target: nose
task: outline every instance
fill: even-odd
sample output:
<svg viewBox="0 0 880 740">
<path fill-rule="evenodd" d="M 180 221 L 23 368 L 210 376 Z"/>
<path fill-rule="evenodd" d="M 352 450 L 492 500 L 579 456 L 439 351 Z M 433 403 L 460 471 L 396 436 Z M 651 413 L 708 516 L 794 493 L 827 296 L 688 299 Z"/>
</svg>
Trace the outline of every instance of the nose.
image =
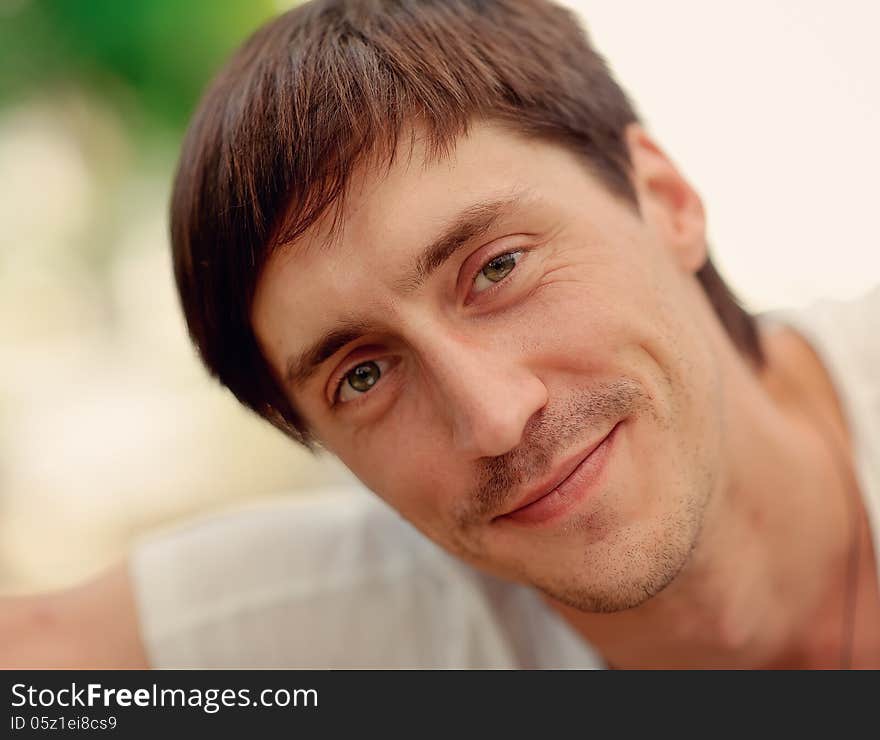
<svg viewBox="0 0 880 740">
<path fill-rule="evenodd" d="M 454 450 L 470 458 L 502 455 L 520 444 L 528 420 L 548 402 L 548 393 L 543 381 L 527 367 L 523 353 L 503 342 L 487 343 L 445 335 L 439 338 L 435 332 L 430 346 L 423 355 L 429 382 L 434 386 L 436 399 L 449 422 Z"/>
</svg>

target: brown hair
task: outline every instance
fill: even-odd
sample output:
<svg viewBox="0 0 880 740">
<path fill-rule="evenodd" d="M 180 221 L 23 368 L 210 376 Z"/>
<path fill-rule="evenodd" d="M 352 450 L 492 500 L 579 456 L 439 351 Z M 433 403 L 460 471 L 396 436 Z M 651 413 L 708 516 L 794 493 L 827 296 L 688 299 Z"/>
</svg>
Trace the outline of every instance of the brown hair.
<svg viewBox="0 0 880 740">
<path fill-rule="evenodd" d="M 640 118 L 571 12 L 546 0 L 313 0 L 274 19 L 248 39 L 209 86 L 186 134 L 172 197 L 171 230 L 175 276 L 190 334 L 207 368 L 243 403 L 312 450 L 311 437 L 296 410 L 290 404 L 260 350 L 248 317 L 259 273 L 274 249 L 295 239 L 343 199 L 349 173 L 370 154 L 391 158 L 405 123 L 417 121 L 427 132 L 432 156 L 442 156 L 477 116 L 499 121 L 519 131 L 567 145 L 616 197 L 639 212 L 623 129 Z M 697 276 L 736 347 L 759 367 L 764 364 L 753 319 L 741 306 L 708 260 Z"/>
</svg>

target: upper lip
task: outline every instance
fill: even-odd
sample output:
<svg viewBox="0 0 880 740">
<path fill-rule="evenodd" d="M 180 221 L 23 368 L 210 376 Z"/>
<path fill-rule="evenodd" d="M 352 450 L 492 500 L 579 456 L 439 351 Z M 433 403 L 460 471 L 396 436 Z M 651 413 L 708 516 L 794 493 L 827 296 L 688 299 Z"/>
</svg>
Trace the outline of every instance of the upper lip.
<svg viewBox="0 0 880 740">
<path fill-rule="evenodd" d="M 616 428 L 616 423 L 601 437 L 585 448 L 564 459 L 554 470 L 539 483 L 521 493 L 515 505 L 496 518 L 510 514 L 537 501 L 550 493 L 562 484 L 575 470 L 610 434 Z"/>
</svg>

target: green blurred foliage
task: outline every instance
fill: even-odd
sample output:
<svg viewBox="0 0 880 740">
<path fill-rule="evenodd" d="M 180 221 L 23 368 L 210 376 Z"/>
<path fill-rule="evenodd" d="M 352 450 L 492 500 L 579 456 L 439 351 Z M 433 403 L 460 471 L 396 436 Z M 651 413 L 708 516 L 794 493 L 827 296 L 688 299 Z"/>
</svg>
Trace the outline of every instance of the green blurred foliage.
<svg viewBox="0 0 880 740">
<path fill-rule="evenodd" d="M 30 97 L 73 85 L 99 96 L 119 108 L 133 130 L 159 126 L 179 131 L 185 124 L 203 87 L 233 49 L 264 21 L 279 11 L 278 3 L 265 0 L 0 0 L 0 105 L 24 101 Z"/>
</svg>

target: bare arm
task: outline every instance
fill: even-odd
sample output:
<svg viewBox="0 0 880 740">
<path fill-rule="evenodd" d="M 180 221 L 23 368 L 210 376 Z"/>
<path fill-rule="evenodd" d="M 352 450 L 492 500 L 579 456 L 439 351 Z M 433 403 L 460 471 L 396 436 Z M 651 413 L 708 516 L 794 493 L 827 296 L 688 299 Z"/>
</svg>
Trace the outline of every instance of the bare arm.
<svg viewBox="0 0 880 740">
<path fill-rule="evenodd" d="M 146 653 L 139 631 L 136 606 L 127 563 L 122 561 L 88 582 L 68 589 L 37 595 L 0 597 L 0 668 L 149 668 Z"/>
</svg>

